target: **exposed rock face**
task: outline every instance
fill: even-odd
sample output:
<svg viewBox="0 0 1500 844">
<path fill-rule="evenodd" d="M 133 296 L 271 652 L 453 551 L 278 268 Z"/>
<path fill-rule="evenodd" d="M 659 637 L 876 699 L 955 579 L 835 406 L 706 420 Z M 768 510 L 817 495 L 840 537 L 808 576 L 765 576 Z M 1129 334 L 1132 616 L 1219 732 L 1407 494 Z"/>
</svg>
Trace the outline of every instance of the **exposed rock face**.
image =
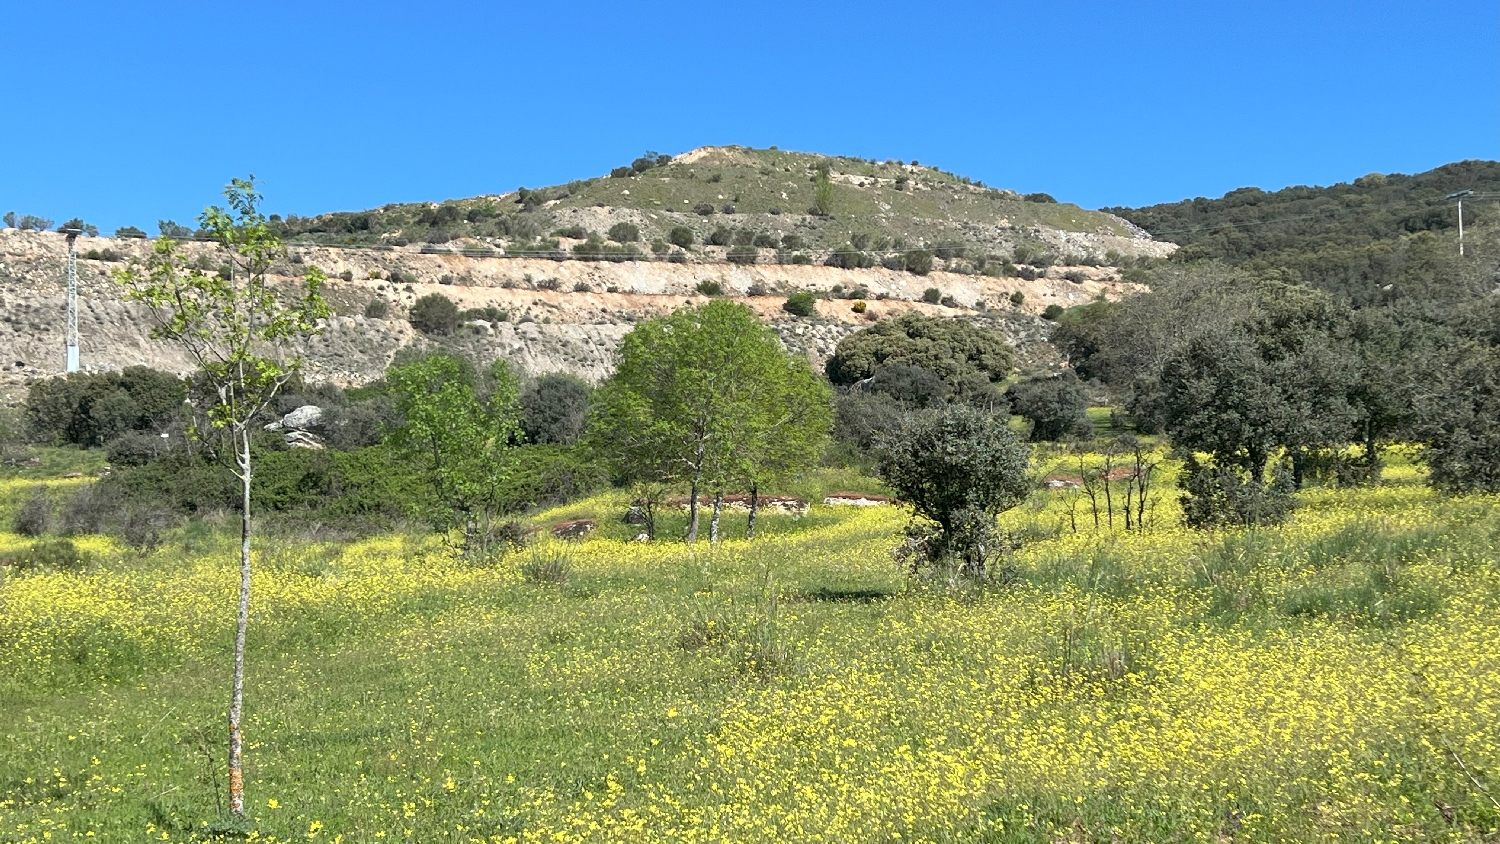
<svg viewBox="0 0 1500 844">
<path fill-rule="evenodd" d="M 636 322 L 708 299 L 696 291 L 701 281 L 713 281 L 776 328 L 787 347 L 820 365 L 842 337 L 879 319 L 908 311 L 985 319 L 1009 334 L 1026 369 L 1053 369 L 1060 361 L 1044 340 L 1049 325 L 1037 316 L 1048 304 L 1077 305 L 1101 296 L 1118 297 L 1139 288 L 1118 282 L 1112 268 L 1076 267 L 1077 283 L 1060 277 L 1065 268 L 1051 268 L 1048 278 L 1029 280 L 936 272 L 923 276 L 881 268 L 846 270 L 823 266 L 583 262 L 423 253 L 419 251 L 293 247 L 273 272 L 273 283 L 291 283 L 311 264 L 332 276 L 325 292 L 336 313 L 302 349 L 308 378 L 352 385 L 375 379 L 402 348 L 452 348 L 486 363 L 502 357 L 529 375 L 564 370 L 596 382 L 610 374 L 616 345 Z M 65 239 L 61 234 L 0 229 L 0 402 L 19 402 L 29 381 L 62 373 L 63 341 Z M 79 258 L 81 359 L 84 370 L 103 371 L 138 364 L 184 374 L 195 368 L 178 346 L 148 338 L 154 320 L 144 307 L 124 302 L 108 274 L 126 261 L 144 259 L 151 245 L 146 241 L 80 237 L 78 253 L 99 252 L 104 259 Z M 421 296 L 435 292 L 451 297 L 462 309 L 495 307 L 507 315 L 507 321 L 472 320 L 451 337 L 427 337 L 406 322 L 407 309 Z M 848 298 L 819 299 L 815 318 L 796 318 L 781 311 L 787 293 L 799 290 L 825 292 L 858 291 L 867 304 L 861 313 Z M 215 265 L 218 259 L 212 244 L 184 243 L 185 254 Z M 959 307 L 947 307 L 919 301 L 927 288 L 936 288 Z M 365 318 L 366 305 L 377 298 L 388 305 L 385 318 Z M 1025 295 L 1021 306 L 1009 304 L 1014 292 Z M 987 311 L 974 310 L 982 299 Z"/>
</svg>

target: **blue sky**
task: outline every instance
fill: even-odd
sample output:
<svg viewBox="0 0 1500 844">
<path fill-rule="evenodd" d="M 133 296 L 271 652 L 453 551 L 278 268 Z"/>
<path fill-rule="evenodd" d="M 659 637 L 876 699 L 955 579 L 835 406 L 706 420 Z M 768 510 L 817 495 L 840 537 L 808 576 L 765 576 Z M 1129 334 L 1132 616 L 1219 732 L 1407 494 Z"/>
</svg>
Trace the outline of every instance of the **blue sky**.
<svg viewBox="0 0 1500 844">
<path fill-rule="evenodd" d="M 1139 205 L 1221 193 L 1245 185 L 1331 184 L 1372 172 L 1416 172 L 1464 158 L 1500 158 L 1500 10 L 1494 2 L 1364 2 L 688 3 L 268 2 L 11 4 L 0 23 L 0 54 L 7 71 L 0 98 L 0 209 L 64 219 L 76 214 L 106 230 L 130 223 L 154 232 L 159 217 L 190 221 L 232 176 L 254 173 L 264 184 L 267 211 L 304 214 L 497 192 L 602 174 L 648 149 L 674 153 L 707 144 L 735 144 L 927 162 L 1001 187 L 1045 192 L 1085 206 Z"/>
</svg>

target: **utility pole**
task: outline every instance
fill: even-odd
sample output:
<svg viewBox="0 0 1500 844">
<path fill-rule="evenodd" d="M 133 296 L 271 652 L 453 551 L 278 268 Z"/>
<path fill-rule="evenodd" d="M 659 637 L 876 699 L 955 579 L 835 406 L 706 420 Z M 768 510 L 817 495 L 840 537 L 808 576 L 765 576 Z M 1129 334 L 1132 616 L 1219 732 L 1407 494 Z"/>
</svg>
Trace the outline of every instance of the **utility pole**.
<svg viewBox="0 0 1500 844">
<path fill-rule="evenodd" d="M 79 370 L 79 341 L 77 319 L 77 310 L 78 304 L 77 289 L 76 238 L 83 232 L 81 228 L 69 227 L 60 230 L 67 238 L 68 251 L 66 265 L 66 288 L 65 373 L 73 373 Z"/>
<path fill-rule="evenodd" d="M 1463 202 L 1463 198 L 1474 194 L 1473 189 L 1467 189 L 1450 194 L 1445 198 L 1449 200 L 1457 200 L 1458 215 L 1459 253 L 1461 257 L 1464 256 Z"/>
</svg>

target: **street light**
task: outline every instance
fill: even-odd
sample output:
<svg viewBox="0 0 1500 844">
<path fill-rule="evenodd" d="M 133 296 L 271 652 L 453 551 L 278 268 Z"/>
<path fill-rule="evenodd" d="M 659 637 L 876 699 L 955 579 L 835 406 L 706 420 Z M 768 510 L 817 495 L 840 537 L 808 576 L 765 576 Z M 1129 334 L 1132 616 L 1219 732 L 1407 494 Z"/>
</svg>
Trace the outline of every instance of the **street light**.
<svg viewBox="0 0 1500 844">
<path fill-rule="evenodd" d="M 1445 199 L 1450 200 L 1457 200 L 1458 207 L 1459 249 L 1461 258 L 1464 254 L 1463 233 L 1463 215 L 1462 217 L 1463 197 L 1474 195 L 1474 190 L 1470 189 L 1466 189 L 1449 194 Z"/>
</svg>

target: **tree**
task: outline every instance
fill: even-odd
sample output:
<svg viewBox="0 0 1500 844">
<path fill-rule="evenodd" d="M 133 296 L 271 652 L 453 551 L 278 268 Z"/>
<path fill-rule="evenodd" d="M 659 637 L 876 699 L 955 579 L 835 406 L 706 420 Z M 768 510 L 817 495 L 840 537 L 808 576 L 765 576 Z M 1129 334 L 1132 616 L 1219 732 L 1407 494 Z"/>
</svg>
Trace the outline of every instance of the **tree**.
<svg viewBox="0 0 1500 844">
<path fill-rule="evenodd" d="M 833 188 L 830 175 L 830 164 L 825 161 L 818 164 L 816 170 L 814 178 L 814 203 L 813 212 L 819 216 L 827 216 L 831 215 L 833 200 Z"/>
<path fill-rule="evenodd" d="M 489 553 L 494 518 L 503 504 L 502 495 L 509 472 L 504 457 L 520 435 L 518 382 L 504 361 L 497 361 L 481 381 L 467 362 L 448 354 L 434 353 L 389 368 L 386 378 L 402 422 L 391 433 L 392 445 L 430 484 L 439 510 L 429 514 L 435 524 L 446 530 L 462 529 L 464 554 Z"/>
<path fill-rule="evenodd" d="M 1031 423 L 1029 440 L 1054 442 L 1071 437 L 1087 438 L 1093 436 L 1093 428 L 1086 411 L 1089 405 L 1088 396 L 1083 386 L 1071 371 L 1055 377 L 1031 379 L 1014 385 L 1007 392 L 1013 412 L 1024 417 Z"/>
<path fill-rule="evenodd" d="M 611 463 L 624 480 L 648 483 L 687 483 L 690 490 L 687 541 L 695 541 L 699 531 L 699 494 L 706 489 L 714 491 L 718 502 L 729 482 L 762 480 L 774 473 L 774 467 L 805 453 L 799 443 L 817 436 L 789 430 L 799 425 L 826 427 L 827 415 L 793 410 L 792 403 L 808 404 L 806 383 L 799 383 L 777 336 L 746 307 L 723 299 L 688 308 L 637 325 L 620 343 L 617 371 L 598 391 L 586 438 L 592 451 Z M 772 441 L 779 432 L 785 439 L 780 445 Z"/>
<path fill-rule="evenodd" d="M 158 220 L 158 227 L 160 236 L 175 239 L 183 239 L 192 238 L 194 234 L 193 230 L 185 226 L 179 224 L 172 220 Z"/>
<path fill-rule="evenodd" d="M 789 295 L 783 305 L 782 310 L 795 316 L 806 317 L 816 316 L 816 297 L 809 291 L 795 291 Z"/>
<path fill-rule="evenodd" d="M 1446 362 L 1434 384 L 1425 388 L 1418 397 L 1418 430 L 1424 442 L 1432 485 L 1447 492 L 1500 492 L 1500 350 L 1464 343 L 1445 355 Z"/>
<path fill-rule="evenodd" d="M 987 578 L 996 554 L 1004 551 L 1004 541 L 995 524 L 996 515 L 1025 501 L 1033 485 L 1028 473 L 1030 449 L 1015 436 L 1002 417 L 964 405 L 950 405 L 939 410 L 908 414 L 898 429 L 884 439 L 877 474 L 913 509 L 914 519 L 907 532 L 917 548 L 913 567 L 915 571 L 925 565 L 947 572 L 952 583 L 958 577 Z"/>
<path fill-rule="evenodd" d="M 252 424 L 297 370 L 300 361 L 286 349 L 292 339 L 317 333 L 329 310 L 319 291 L 327 277 L 316 267 L 309 268 L 300 287 L 269 284 L 267 276 L 272 264 L 285 254 L 283 246 L 258 208 L 261 198 L 252 178 L 232 180 L 224 191 L 229 209 L 211 206 L 198 219 L 218 247 L 230 272 L 210 274 L 190 264 L 171 237 L 160 237 L 143 267 L 134 262 L 114 272 L 115 281 L 125 289 L 125 299 L 146 305 L 155 321 L 151 337 L 176 343 L 194 360 L 217 399 L 208 416 L 213 426 L 228 431 L 233 444 L 234 471 L 241 483 L 240 579 L 231 700 L 229 710 L 229 810 L 237 817 L 243 817 L 244 803 L 242 714 L 245 645 L 251 589 L 252 501 Z"/>
<path fill-rule="evenodd" d="M 84 222 L 81 218 L 75 217 L 57 227 L 59 232 L 71 229 L 76 229 L 86 236 L 93 237 L 97 237 L 99 233 L 98 226 Z"/>
<path fill-rule="evenodd" d="M 446 296 L 440 293 L 431 293 L 418 298 L 409 309 L 408 320 L 413 327 L 425 334 L 438 335 L 450 335 L 456 330 L 460 322 L 460 314 L 457 305 Z"/>
<path fill-rule="evenodd" d="M 593 389 L 579 377 L 564 373 L 549 373 L 539 377 L 525 388 L 520 397 L 520 425 L 529 443 L 572 445 L 583 435 Z"/>
<path fill-rule="evenodd" d="M 848 385 L 872 376 L 879 367 L 901 362 L 925 369 L 940 377 L 948 389 L 950 399 L 991 402 L 998 398 L 994 385 L 1004 379 L 1012 370 L 1013 354 L 1005 335 L 972 321 L 928 316 L 913 311 L 884 321 L 843 338 L 826 364 L 827 375 L 834 385 Z"/>
</svg>

